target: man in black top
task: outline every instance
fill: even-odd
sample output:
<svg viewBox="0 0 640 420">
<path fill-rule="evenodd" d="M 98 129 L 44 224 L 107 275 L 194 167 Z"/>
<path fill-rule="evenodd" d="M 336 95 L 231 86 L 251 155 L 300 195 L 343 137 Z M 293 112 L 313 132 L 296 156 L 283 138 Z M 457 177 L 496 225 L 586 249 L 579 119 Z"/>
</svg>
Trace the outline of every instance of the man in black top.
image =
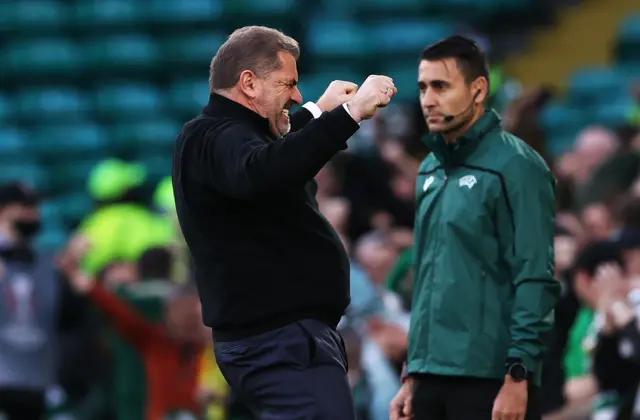
<svg viewBox="0 0 640 420">
<path fill-rule="evenodd" d="M 179 221 L 195 265 L 195 275 L 202 303 L 204 322 L 213 329 L 216 358 L 222 372 L 232 388 L 260 419 L 353 419 L 354 409 L 346 374 L 347 366 L 344 346 L 335 328 L 349 303 L 349 262 L 341 241 L 318 209 L 314 176 L 336 153 L 346 148 L 346 141 L 358 130 L 360 121 L 371 118 L 379 107 L 387 105 L 396 91 L 392 80 L 384 76 L 370 76 L 360 88 L 349 82 L 333 82 L 317 103 L 306 103 L 301 110 L 289 116 L 289 108 L 301 102 L 296 64 L 300 49 L 296 41 L 278 31 L 263 27 L 245 27 L 234 32 L 220 48 L 212 61 L 210 76 L 210 99 L 202 114 L 185 125 L 176 142 L 173 166 L 173 183 Z"/>
</svg>

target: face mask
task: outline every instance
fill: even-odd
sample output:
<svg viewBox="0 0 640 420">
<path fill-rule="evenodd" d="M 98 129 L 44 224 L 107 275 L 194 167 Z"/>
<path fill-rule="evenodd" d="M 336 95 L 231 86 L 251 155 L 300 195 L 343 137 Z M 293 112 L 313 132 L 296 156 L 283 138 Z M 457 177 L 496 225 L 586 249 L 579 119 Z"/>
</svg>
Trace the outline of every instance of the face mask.
<svg viewBox="0 0 640 420">
<path fill-rule="evenodd" d="M 19 235 L 24 239 L 30 239 L 34 236 L 40 231 L 41 227 L 41 220 L 20 220 L 15 222 L 14 226 Z"/>
</svg>

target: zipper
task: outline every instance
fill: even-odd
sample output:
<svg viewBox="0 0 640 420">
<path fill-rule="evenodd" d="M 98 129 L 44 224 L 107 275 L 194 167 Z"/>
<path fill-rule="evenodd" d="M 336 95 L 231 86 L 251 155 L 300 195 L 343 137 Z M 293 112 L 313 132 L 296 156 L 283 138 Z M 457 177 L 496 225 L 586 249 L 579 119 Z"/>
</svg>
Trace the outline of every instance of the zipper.
<svg viewBox="0 0 640 420">
<path fill-rule="evenodd" d="M 487 275 L 486 271 L 482 270 L 481 272 L 482 292 L 482 296 L 480 296 L 481 300 L 480 301 L 480 327 L 481 331 L 484 331 L 485 319 L 486 292 L 486 286 L 487 288 L 486 279 L 486 275 Z"/>
<path fill-rule="evenodd" d="M 445 169 L 444 181 L 442 187 L 438 191 L 432 202 L 429 210 L 433 210 L 440 201 L 444 193 L 448 183 L 448 170 Z M 429 330 L 431 330 L 432 323 L 434 318 L 433 315 L 433 292 L 432 287 L 433 281 L 427 282 L 427 289 L 429 293 Z M 440 237 L 439 233 L 440 231 L 439 227 L 434 230 L 437 236 L 433 241 L 435 245 L 434 249 L 439 249 L 439 243 Z M 431 259 L 429 262 L 429 267 L 433 273 L 433 269 L 435 261 L 435 252 L 432 252 Z M 429 354 L 429 339 L 427 339 L 425 345 L 425 354 Z M 428 210 L 425 214 L 429 214 Z"/>
</svg>

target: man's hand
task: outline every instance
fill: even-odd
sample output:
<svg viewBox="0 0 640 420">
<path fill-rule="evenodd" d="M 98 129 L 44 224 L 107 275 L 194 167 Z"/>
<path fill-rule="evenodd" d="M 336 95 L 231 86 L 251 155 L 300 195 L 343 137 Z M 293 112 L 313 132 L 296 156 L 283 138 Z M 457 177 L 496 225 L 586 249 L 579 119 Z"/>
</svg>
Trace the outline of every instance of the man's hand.
<svg viewBox="0 0 640 420">
<path fill-rule="evenodd" d="M 326 90 L 316 103 L 322 112 L 330 111 L 352 99 L 358 90 L 358 87 L 355 83 L 337 80 L 330 83 L 330 84 Z"/>
<path fill-rule="evenodd" d="M 411 378 L 407 378 L 402 386 L 390 404 L 390 420 L 409 420 L 413 418 L 413 411 L 412 400 L 414 389 L 414 380 Z"/>
<path fill-rule="evenodd" d="M 353 118 L 358 122 L 372 118 L 378 109 L 389 104 L 392 97 L 398 92 L 392 79 L 386 76 L 376 75 L 370 75 L 365 81 L 351 100 L 346 104 Z"/>
<path fill-rule="evenodd" d="M 524 420 L 527 409 L 528 396 L 527 381 L 516 382 L 508 376 L 507 376 L 503 385 L 494 402 L 492 420 Z"/>
</svg>

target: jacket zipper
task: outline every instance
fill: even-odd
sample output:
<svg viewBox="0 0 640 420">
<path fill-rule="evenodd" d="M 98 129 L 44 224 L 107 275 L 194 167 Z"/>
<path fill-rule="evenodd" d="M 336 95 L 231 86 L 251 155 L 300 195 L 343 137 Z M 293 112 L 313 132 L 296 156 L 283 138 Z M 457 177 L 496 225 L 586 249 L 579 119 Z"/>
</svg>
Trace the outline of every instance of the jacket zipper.
<svg viewBox="0 0 640 420">
<path fill-rule="evenodd" d="M 448 183 L 448 172 L 445 168 L 445 173 L 443 185 L 438 192 L 431 205 L 432 210 L 434 209 L 441 199 L 444 193 Z M 433 299 L 432 286 L 433 280 L 428 282 L 429 300 L 429 330 L 431 330 L 433 319 Z M 431 267 L 431 271 L 434 272 L 435 256 L 433 251 L 431 258 L 429 266 Z M 439 248 L 438 240 L 440 239 L 439 228 L 434 231 L 438 234 L 434 241 L 436 247 L 435 250 Z M 429 355 L 429 339 L 427 339 L 425 347 L 425 354 Z M 427 216 L 429 213 L 427 211 Z"/>
</svg>

